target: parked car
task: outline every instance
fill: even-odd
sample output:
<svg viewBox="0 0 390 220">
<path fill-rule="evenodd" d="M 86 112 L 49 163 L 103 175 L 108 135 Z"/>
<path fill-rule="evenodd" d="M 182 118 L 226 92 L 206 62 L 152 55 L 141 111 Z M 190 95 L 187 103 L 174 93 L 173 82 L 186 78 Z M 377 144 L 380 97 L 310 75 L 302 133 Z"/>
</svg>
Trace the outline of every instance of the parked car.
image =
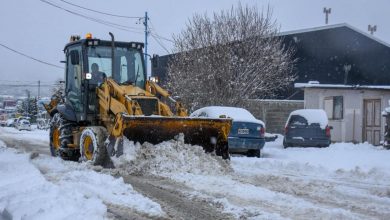
<svg viewBox="0 0 390 220">
<path fill-rule="evenodd" d="M 297 146 L 316 147 L 328 147 L 331 142 L 331 136 L 330 131 L 332 127 L 328 125 L 328 119 L 326 114 L 324 110 L 320 109 L 299 109 L 301 110 L 296 110 L 290 113 L 285 126 L 285 134 L 284 138 L 283 143 L 284 148 Z"/>
<path fill-rule="evenodd" d="M 5 127 L 7 124 L 7 120 L 0 120 L 0 126 Z"/>
<path fill-rule="evenodd" d="M 22 116 L 17 118 L 14 120 L 14 127 L 19 130 L 19 126 L 21 121 L 25 120 L 29 122 L 30 119 L 31 118 Z"/>
<path fill-rule="evenodd" d="M 12 119 L 8 119 L 6 125 L 8 127 L 13 127 L 15 123 L 16 119 L 17 118 L 10 118 Z"/>
<path fill-rule="evenodd" d="M 248 111 L 246 109 L 233 107 L 211 106 L 199 109 L 193 112 L 189 117 L 203 117 L 214 118 L 229 117 L 233 119 L 232 127 L 229 134 L 228 139 L 229 153 L 243 153 L 249 156 L 261 157 L 261 151 L 264 146 L 265 142 L 264 133 L 265 135 L 265 126 L 262 121 L 257 119 Z"/>
<path fill-rule="evenodd" d="M 18 121 L 17 125 L 17 129 L 20 131 L 22 130 L 26 130 L 31 131 L 31 125 L 29 121 L 27 120 L 21 119 L 23 120 Z"/>
</svg>

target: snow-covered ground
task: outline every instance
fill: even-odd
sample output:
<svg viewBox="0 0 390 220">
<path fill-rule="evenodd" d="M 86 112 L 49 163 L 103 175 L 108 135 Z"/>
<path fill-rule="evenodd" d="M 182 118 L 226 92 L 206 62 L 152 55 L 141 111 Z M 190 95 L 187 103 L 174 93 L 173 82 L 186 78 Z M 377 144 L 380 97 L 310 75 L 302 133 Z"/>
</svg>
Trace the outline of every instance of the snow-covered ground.
<svg viewBox="0 0 390 220">
<path fill-rule="evenodd" d="M 238 218 L 251 219 L 387 219 L 390 215 L 390 151 L 367 144 L 357 144 L 345 143 L 333 144 L 327 148 L 293 148 L 283 149 L 281 135 L 276 141 L 265 144 L 262 158 L 250 158 L 234 155 L 229 162 L 209 154 L 205 154 L 201 147 L 184 144 L 182 138 L 155 145 L 147 144 L 139 145 L 125 139 L 125 155 L 114 161 L 118 171 L 138 175 L 153 175 L 168 178 L 187 187 L 183 193 L 190 198 L 199 198 Z M 94 171 L 89 165 L 62 161 L 56 158 L 41 155 L 31 160 L 28 154 L 17 153 L 13 150 L 2 147 L 0 151 L 0 175 L 5 178 L 0 178 L 0 212 L 5 209 L 14 216 L 27 216 L 27 219 L 49 219 L 58 213 L 66 218 L 105 218 L 107 214 L 107 206 L 118 204 L 140 213 L 146 213 L 150 216 L 165 216 L 160 205 L 134 191 L 131 185 L 124 183 L 122 179 Z M 0 132 L 8 132 L 7 135 L 17 138 L 29 137 L 37 141 L 47 141 L 47 132 L 37 131 L 19 133 L 19 131 L 0 128 Z"/>
<path fill-rule="evenodd" d="M 1 130 L 0 131 L 7 134 L 8 136 L 12 136 L 14 138 L 18 140 L 22 140 L 26 141 L 27 140 L 31 143 L 45 143 L 49 144 L 49 131 L 47 130 L 41 130 L 37 129 L 35 125 L 32 125 L 32 131 L 27 131 L 25 130 L 19 131 L 13 127 L 2 127 L 0 128 Z"/>
<path fill-rule="evenodd" d="M 239 217 L 259 219 L 310 219 L 314 218 L 327 219 L 365 219 L 375 217 L 382 219 L 386 216 L 390 216 L 390 155 L 390 151 L 367 144 L 354 145 L 349 143 L 333 144 L 328 148 L 293 148 L 283 149 L 281 135 L 275 142 L 267 143 L 264 149 L 263 158 L 232 157 L 230 163 L 202 153 L 201 148 L 194 146 L 183 144 L 181 140 L 166 142 L 153 146 L 134 144 L 130 142 L 125 143 L 129 147 L 128 156 L 124 161 L 131 161 L 131 166 L 122 165 L 131 173 L 152 174 L 163 176 L 184 184 L 193 189 L 189 194 L 206 199 L 213 203 L 223 207 L 224 211 Z"/>
<path fill-rule="evenodd" d="M 99 173 L 92 170 L 88 164 L 82 164 L 64 161 L 58 158 L 53 158 L 46 155 L 30 155 L 25 153 L 21 153 L 14 149 L 6 148 L 4 143 L 0 140 L 0 219 L 9 215 L 14 219 L 105 219 L 107 216 L 107 206 L 117 205 L 139 213 L 143 213 L 147 216 L 165 216 L 160 205 L 141 195 L 133 190 L 132 186 L 124 183 L 122 178 L 115 178 L 110 175 Z M 22 134 L 17 136 L 22 138 Z"/>
</svg>

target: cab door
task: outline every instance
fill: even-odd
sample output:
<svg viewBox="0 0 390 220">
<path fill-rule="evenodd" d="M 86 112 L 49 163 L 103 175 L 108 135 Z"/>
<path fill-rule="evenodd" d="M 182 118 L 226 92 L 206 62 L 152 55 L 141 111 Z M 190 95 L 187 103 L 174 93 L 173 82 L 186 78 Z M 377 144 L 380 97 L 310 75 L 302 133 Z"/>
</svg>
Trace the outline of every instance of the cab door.
<svg viewBox="0 0 390 220">
<path fill-rule="evenodd" d="M 67 56 L 66 75 L 65 73 L 66 81 L 65 94 L 67 103 L 71 105 L 76 114 L 78 121 L 84 109 L 83 103 L 82 88 L 82 59 L 81 46 L 68 47 L 66 55 Z"/>
</svg>

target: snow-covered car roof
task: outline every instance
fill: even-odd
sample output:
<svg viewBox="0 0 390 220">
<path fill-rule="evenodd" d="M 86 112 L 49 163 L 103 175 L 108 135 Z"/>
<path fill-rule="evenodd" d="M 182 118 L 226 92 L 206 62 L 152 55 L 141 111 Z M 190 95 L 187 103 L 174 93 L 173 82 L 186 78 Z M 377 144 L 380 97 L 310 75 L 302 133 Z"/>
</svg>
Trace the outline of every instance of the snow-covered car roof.
<svg viewBox="0 0 390 220">
<path fill-rule="evenodd" d="M 328 124 L 328 118 L 325 111 L 321 109 L 298 109 L 300 110 L 296 110 L 290 113 L 290 115 L 286 123 L 286 127 L 292 115 L 298 115 L 303 117 L 307 120 L 308 124 L 310 124 L 319 123 L 321 128 L 324 129 L 325 129 Z"/>
<path fill-rule="evenodd" d="M 248 110 L 241 108 L 236 107 L 216 106 L 211 106 L 207 107 L 204 107 L 193 112 L 190 116 L 191 117 L 202 117 L 215 118 L 219 118 L 224 115 L 233 119 L 233 121 L 249 122 L 258 123 L 262 124 L 264 128 L 265 126 L 264 122 L 255 118 Z M 208 115 L 201 115 L 201 113 L 205 113 Z"/>
</svg>

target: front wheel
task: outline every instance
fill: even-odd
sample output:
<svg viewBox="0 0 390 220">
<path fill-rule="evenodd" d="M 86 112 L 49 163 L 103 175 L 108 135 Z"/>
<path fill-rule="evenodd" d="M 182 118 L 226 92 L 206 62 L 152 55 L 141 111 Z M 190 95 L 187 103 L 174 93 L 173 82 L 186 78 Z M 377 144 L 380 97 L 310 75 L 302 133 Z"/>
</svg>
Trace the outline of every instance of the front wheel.
<svg viewBox="0 0 390 220">
<path fill-rule="evenodd" d="M 83 130 L 80 139 L 80 153 L 82 161 L 92 161 L 93 165 L 100 165 L 104 167 L 108 166 L 110 159 L 108 155 L 107 150 L 105 145 L 105 141 L 108 135 L 107 131 L 104 127 L 96 126 L 88 127 Z"/>
<path fill-rule="evenodd" d="M 291 145 L 287 143 L 285 139 L 283 141 L 283 145 L 284 149 L 289 148 L 287 147 L 291 147 Z"/>
</svg>

